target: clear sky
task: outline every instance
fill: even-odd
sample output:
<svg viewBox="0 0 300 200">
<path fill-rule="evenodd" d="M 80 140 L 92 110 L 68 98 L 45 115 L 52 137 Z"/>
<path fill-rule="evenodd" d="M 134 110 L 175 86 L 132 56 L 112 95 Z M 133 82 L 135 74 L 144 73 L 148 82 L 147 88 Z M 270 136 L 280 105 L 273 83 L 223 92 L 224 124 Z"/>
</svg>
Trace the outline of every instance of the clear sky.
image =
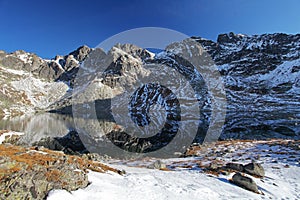
<svg viewBox="0 0 300 200">
<path fill-rule="evenodd" d="M 190 36 L 200 36 L 209 39 L 216 40 L 218 34 L 232 31 L 232 32 L 252 35 L 257 34 L 278 32 L 291 33 L 291 34 L 300 33 L 300 0 L 294 0 L 176 0 L 134 0 L 130 1 L 122 0 L 51 0 L 0 0 L 0 49 L 10 52 L 20 49 L 35 53 L 44 58 L 52 58 L 57 54 L 64 55 L 84 44 L 94 47 L 107 38 L 118 33 L 129 29 L 149 26 L 169 28 L 179 31 Z"/>
</svg>

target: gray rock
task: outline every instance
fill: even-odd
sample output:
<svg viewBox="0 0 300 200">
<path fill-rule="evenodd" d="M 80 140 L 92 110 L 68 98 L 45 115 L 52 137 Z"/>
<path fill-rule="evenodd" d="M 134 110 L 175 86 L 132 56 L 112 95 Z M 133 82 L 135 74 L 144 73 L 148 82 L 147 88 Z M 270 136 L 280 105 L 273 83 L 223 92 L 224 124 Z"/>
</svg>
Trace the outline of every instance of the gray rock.
<svg viewBox="0 0 300 200">
<path fill-rule="evenodd" d="M 249 174 L 252 175 L 260 177 L 264 177 L 265 173 L 264 169 L 262 165 L 258 163 L 253 162 L 245 165 L 244 166 L 244 172 Z"/>
<path fill-rule="evenodd" d="M 211 162 L 208 167 L 209 170 L 218 170 L 220 166 L 218 163 Z"/>
<path fill-rule="evenodd" d="M 51 158 L 45 158 L 45 165 L 35 164 L 30 165 L 30 161 L 24 162 L 18 162 L 8 156 L 0 156 L 0 168 L 4 171 L 0 176 L 0 199 L 44 199 L 50 190 L 55 189 L 64 189 L 68 191 L 72 191 L 77 189 L 86 187 L 88 184 L 88 178 L 86 172 L 79 170 L 74 170 L 79 168 L 76 163 L 70 163 L 63 155 L 60 157 L 52 157 L 56 159 L 52 162 Z M 41 156 L 40 161 L 32 161 L 38 163 L 42 163 L 41 159 L 43 159 Z M 23 152 L 22 154 L 27 154 Z"/>
<path fill-rule="evenodd" d="M 52 61 L 48 63 L 42 63 L 42 65 L 35 71 L 38 71 L 38 76 L 47 80 L 56 80 L 59 76 L 63 74 L 64 70 L 56 62 Z"/>
<path fill-rule="evenodd" d="M 38 71 L 38 69 L 43 65 L 41 64 L 45 63 L 45 61 L 36 55 L 34 54 L 32 54 L 32 61 L 31 65 L 27 66 L 26 69 L 27 70 L 31 72 Z"/>
<path fill-rule="evenodd" d="M 154 163 L 149 166 L 148 167 L 148 168 L 153 169 L 165 169 L 166 168 L 166 164 L 164 163 L 160 160 L 156 160 Z"/>
<path fill-rule="evenodd" d="M 101 155 L 97 153 L 87 153 L 85 154 L 80 155 L 83 157 L 81 158 L 83 158 L 94 161 L 100 162 L 107 161 L 111 159 L 111 157 L 106 155 Z"/>
<path fill-rule="evenodd" d="M 66 155 L 61 152 L 53 151 L 41 147 L 33 148 L 24 148 L 19 146 L 7 145 L 1 145 L 0 160 L 0 167 L 1 171 L 0 176 L 0 199 L 45 199 L 49 191 L 56 189 L 63 189 L 69 191 L 85 188 L 89 183 L 87 174 L 89 170 L 100 172 L 112 171 L 121 175 L 125 174 L 125 171 L 118 170 L 94 161 L 88 160 L 78 156 L 70 156 Z"/>
<path fill-rule="evenodd" d="M 64 67 L 66 71 L 69 71 L 76 67 L 78 67 L 78 65 L 74 59 L 75 59 L 73 55 L 68 55 L 65 61 L 65 63 Z"/>
<path fill-rule="evenodd" d="M 223 43 L 235 43 L 241 40 L 242 38 L 232 32 L 228 33 L 230 34 L 220 34 L 217 39 L 217 42 L 222 44 Z"/>
<path fill-rule="evenodd" d="M 5 51 L 0 50 L 0 62 L 4 57 L 5 59 L 6 54 L 7 55 Z"/>
<path fill-rule="evenodd" d="M 227 163 L 225 167 L 226 169 L 233 170 L 241 172 L 245 171 L 244 170 L 244 166 L 242 164 L 236 163 Z"/>
<path fill-rule="evenodd" d="M 253 180 L 253 179 L 250 178 L 242 175 L 243 174 L 237 173 L 233 175 L 232 179 L 232 183 L 233 183 L 238 186 L 253 192 L 258 193 L 259 193 L 258 188 L 256 184 Z"/>
</svg>

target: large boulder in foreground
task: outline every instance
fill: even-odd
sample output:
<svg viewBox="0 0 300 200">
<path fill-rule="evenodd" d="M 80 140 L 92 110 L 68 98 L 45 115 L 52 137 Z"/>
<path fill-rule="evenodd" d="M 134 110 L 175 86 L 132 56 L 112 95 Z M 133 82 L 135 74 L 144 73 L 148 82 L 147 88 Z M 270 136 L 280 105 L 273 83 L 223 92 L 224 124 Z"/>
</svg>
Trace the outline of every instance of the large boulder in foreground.
<svg viewBox="0 0 300 200">
<path fill-rule="evenodd" d="M 253 192 L 258 193 L 259 193 L 258 188 L 255 182 L 249 177 L 244 176 L 240 173 L 237 173 L 233 175 L 231 182 L 238 186 Z"/>
</svg>

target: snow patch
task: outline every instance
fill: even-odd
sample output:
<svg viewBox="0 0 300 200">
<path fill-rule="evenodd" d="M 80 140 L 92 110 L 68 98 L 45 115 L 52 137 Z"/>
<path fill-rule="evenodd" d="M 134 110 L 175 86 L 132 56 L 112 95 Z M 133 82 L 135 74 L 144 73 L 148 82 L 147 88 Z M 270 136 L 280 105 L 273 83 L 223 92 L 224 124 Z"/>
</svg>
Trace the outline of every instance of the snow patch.
<svg viewBox="0 0 300 200">
<path fill-rule="evenodd" d="M 256 79 L 258 80 L 269 81 L 274 86 L 284 83 L 290 82 L 292 83 L 296 82 L 296 79 L 300 77 L 300 72 L 292 73 L 291 73 L 293 65 L 294 66 L 299 66 L 300 64 L 300 59 L 296 59 L 298 60 L 289 61 L 285 61 L 274 70 L 266 74 L 253 76 L 250 78 L 254 80 Z"/>
<path fill-rule="evenodd" d="M 2 70 L 8 73 L 9 73 L 22 76 L 23 75 L 28 75 L 29 73 L 25 71 L 21 70 L 10 69 L 8 68 L 0 67 L 0 70 Z"/>
<path fill-rule="evenodd" d="M 61 98 L 69 89 L 68 85 L 62 82 L 44 82 L 39 79 L 32 77 L 27 77 L 27 78 L 16 81 L 11 82 L 11 84 L 15 89 L 20 91 L 24 91 L 27 97 L 33 105 L 37 108 L 46 108 L 54 102 Z"/>
<path fill-rule="evenodd" d="M 142 62 L 138 59 L 129 54 L 121 49 L 118 48 L 114 46 L 114 48 L 113 46 L 111 50 L 114 54 L 115 53 L 118 55 L 122 55 L 120 56 L 125 55 L 129 57 L 129 59 L 130 59 L 138 63 L 140 63 Z"/>
<path fill-rule="evenodd" d="M 11 137 L 15 135 L 20 136 L 24 134 L 25 133 L 20 132 L 10 131 L 9 132 L 5 132 L 0 135 L 0 144 L 2 144 L 5 140 L 7 136 L 11 138 Z"/>
</svg>

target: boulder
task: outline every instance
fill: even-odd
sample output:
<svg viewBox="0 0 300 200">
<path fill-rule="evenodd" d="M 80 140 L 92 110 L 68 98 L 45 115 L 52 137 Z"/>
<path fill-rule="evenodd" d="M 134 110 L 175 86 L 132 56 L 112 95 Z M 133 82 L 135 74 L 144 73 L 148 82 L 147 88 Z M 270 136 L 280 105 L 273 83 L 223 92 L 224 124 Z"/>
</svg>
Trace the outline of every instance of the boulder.
<svg viewBox="0 0 300 200">
<path fill-rule="evenodd" d="M 166 168 L 166 164 L 161 161 L 162 160 L 158 160 L 156 161 L 155 161 L 153 165 L 155 169 L 162 169 Z"/>
<path fill-rule="evenodd" d="M 165 169 L 166 168 L 166 164 L 164 163 L 160 160 L 157 160 L 147 168 L 154 169 Z"/>
<path fill-rule="evenodd" d="M 255 182 L 249 177 L 244 176 L 240 173 L 236 173 L 232 178 L 231 182 L 236 185 L 243 188 L 256 193 L 259 193 L 258 188 Z"/>
<path fill-rule="evenodd" d="M 237 171 L 242 172 L 244 171 L 244 166 L 242 164 L 236 163 L 227 163 L 225 167 L 225 169 Z"/>
<path fill-rule="evenodd" d="M 262 165 L 258 163 L 253 162 L 245 165 L 244 166 L 244 172 L 248 174 L 260 177 L 264 177 L 265 173 L 264 169 Z"/>
</svg>

